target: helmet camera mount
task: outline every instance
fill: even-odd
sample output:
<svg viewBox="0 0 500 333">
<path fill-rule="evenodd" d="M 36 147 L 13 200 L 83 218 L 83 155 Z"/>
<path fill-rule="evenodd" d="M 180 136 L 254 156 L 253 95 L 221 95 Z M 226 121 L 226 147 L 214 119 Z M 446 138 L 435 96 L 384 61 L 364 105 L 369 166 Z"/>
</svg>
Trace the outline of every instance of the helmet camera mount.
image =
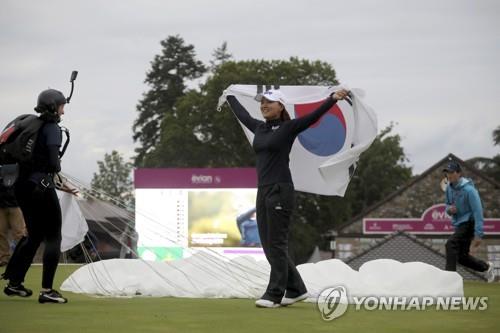
<svg viewBox="0 0 500 333">
<path fill-rule="evenodd" d="M 71 87 L 71 91 L 70 92 L 69 97 L 67 97 L 66 102 L 67 103 L 69 104 L 73 94 L 74 88 L 74 81 L 76 80 L 78 73 L 79 72 L 75 70 L 73 71 L 72 72 L 70 78 Z"/>
</svg>

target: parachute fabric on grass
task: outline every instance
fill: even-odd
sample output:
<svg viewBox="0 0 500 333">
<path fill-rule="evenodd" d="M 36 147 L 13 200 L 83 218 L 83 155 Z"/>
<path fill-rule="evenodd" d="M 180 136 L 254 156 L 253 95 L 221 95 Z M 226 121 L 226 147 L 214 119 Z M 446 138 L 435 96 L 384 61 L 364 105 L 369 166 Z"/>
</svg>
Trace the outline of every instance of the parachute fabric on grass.
<svg viewBox="0 0 500 333">
<path fill-rule="evenodd" d="M 250 257 L 241 257 L 231 260 L 225 260 L 204 251 L 200 251 L 188 258 L 168 263 L 121 259 L 106 260 L 86 265 L 74 272 L 61 286 L 61 290 L 94 295 L 117 297 L 147 296 L 158 297 L 219 298 L 259 298 L 265 290 L 270 270 L 268 263 L 264 261 L 257 262 Z M 428 296 L 432 297 L 443 296 L 463 296 L 463 279 L 458 273 L 441 270 L 431 265 L 419 262 L 401 263 L 394 260 L 382 259 L 366 262 L 357 272 L 338 259 L 330 259 L 313 264 L 309 263 L 297 266 L 311 296 L 308 301 L 315 301 L 322 290 L 334 286 L 344 286 L 348 291 L 348 298 L 351 303 L 353 296 Z M 258 278 L 255 274 L 256 270 L 264 273 Z"/>
</svg>

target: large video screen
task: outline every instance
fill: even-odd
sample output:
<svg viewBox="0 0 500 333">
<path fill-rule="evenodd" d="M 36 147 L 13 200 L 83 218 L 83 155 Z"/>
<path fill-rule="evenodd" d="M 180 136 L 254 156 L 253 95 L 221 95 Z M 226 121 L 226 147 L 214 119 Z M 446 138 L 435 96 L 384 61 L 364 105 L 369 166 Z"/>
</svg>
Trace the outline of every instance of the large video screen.
<svg viewBox="0 0 500 333">
<path fill-rule="evenodd" d="M 255 212 L 256 190 L 256 176 L 254 168 L 233 168 L 229 169 L 136 169 L 134 180 L 136 191 L 136 229 L 139 235 L 138 244 L 138 252 L 143 259 L 157 261 L 173 260 L 186 257 L 199 250 L 209 250 L 228 257 L 243 255 L 251 255 L 259 258 L 264 256 L 260 243 Z"/>
<path fill-rule="evenodd" d="M 214 246 L 235 247 L 246 246 L 260 246 L 255 215 L 256 189 L 217 189 L 215 190 L 188 190 L 188 246 L 192 247 L 201 246 L 209 247 Z M 254 231 L 250 226 L 254 224 Z"/>
</svg>

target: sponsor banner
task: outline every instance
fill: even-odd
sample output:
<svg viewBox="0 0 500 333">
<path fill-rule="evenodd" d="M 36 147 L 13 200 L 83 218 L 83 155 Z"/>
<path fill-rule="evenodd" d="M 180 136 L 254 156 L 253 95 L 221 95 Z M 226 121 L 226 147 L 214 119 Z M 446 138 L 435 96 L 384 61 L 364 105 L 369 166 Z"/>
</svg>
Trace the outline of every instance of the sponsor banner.
<svg viewBox="0 0 500 333">
<path fill-rule="evenodd" d="M 363 219 L 363 233 L 368 234 L 389 234 L 398 231 L 404 231 L 411 234 L 449 234 L 453 233 L 453 227 L 451 224 L 451 219 L 445 211 L 446 206 L 443 204 L 438 204 L 429 208 L 423 213 L 421 218 L 367 218 Z M 483 230 L 485 234 L 500 234 L 500 218 L 484 218 Z"/>
<path fill-rule="evenodd" d="M 147 168 L 143 168 L 134 170 L 134 183 L 136 189 L 143 189 L 148 188 L 152 189 L 175 188 L 179 189 L 186 188 L 192 189 L 201 188 L 256 188 L 257 184 L 257 177 L 255 168 L 159 168 L 155 169 Z"/>
</svg>

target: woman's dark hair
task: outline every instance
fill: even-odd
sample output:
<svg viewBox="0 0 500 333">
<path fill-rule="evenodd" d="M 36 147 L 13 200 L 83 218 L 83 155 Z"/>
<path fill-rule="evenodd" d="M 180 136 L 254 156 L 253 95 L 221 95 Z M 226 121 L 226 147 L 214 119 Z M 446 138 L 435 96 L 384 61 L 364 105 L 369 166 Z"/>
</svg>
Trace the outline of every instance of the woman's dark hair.
<svg viewBox="0 0 500 333">
<path fill-rule="evenodd" d="M 288 112 L 284 106 L 284 105 L 280 103 L 283 107 L 283 109 L 281 113 L 280 118 L 282 121 L 286 121 L 291 120 L 291 118 Z"/>
</svg>

